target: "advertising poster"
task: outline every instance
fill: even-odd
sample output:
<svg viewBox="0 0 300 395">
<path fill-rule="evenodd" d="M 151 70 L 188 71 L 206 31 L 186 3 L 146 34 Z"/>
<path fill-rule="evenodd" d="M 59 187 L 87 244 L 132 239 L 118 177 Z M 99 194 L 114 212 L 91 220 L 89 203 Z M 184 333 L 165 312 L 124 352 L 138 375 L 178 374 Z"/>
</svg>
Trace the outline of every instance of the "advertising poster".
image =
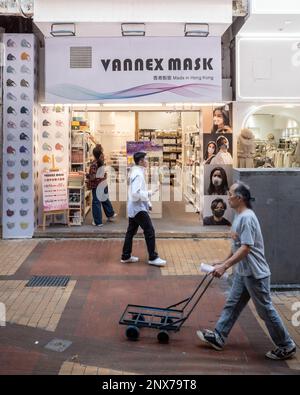
<svg viewBox="0 0 300 395">
<path fill-rule="evenodd" d="M 204 196 L 203 219 L 203 224 L 208 226 L 213 225 L 225 225 L 230 226 L 233 218 L 233 213 L 228 204 L 228 195 L 229 189 L 233 182 L 232 175 L 233 159 L 232 152 L 233 140 L 231 118 L 231 109 L 228 105 L 220 107 L 213 108 L 211 126 L 210 130 L 205 130 L 203 136 L 203 156 L 204 178 Z"/>
<path fill-rule="evenodd" d="M 68 203 L 67 180 L 67 175 L 65 171 L 50 171 L 43 174 L 42 179 L 43 201 L 43 206 L 44 212 L 48 212 L 68 209 Z"/>
<path fill-rule="evenodd" d="M 34 110 L 35 88 L 35 62 L 36 52 L 34 34 L 3 34 L 3 43 L 5 48 L 3 74 L 3 173 L 2 177 L 3 205 L 3 239 L 18 238 L 32 238 L 34 231 L 34 171 L 33 158 L 34 136 Z"/>
</svg>

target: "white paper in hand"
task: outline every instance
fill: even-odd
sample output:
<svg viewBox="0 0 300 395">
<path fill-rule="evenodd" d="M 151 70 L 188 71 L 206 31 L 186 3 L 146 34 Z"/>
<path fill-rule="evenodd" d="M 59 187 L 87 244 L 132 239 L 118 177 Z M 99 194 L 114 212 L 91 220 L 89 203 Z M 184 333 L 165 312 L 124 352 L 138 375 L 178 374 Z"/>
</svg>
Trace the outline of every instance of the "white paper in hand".
<svg viewBox="0 0 300 395">
<path fill-rule="evenodd" d="M 206 273 L 210 273 L 214 271 L 214 267 L 211 265 L 203 263 L 201 263 L 200 266 L 200 271 Z"/>
<path fill-rule="evenodd" d="M 207 274 L 208 273 L 210 273 L 214 271 L 214 266 L 208 264 L 202 263 L 200 265 L 200 271 Z M 227 279 L 228 278 L 228 274 L 225 272 L 222 277 L 223 278 Z"/>
</svg>

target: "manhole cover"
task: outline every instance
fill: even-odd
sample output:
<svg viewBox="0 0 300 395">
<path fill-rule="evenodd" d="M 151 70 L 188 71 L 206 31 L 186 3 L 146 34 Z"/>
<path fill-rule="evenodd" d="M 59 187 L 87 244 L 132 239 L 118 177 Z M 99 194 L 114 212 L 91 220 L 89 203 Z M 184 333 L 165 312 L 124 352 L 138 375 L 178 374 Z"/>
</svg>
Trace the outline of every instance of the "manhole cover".
<svg viewBox="0 0 300 395">
<path fill-rule="evenodd" d="M 48 343 L 45 347 L 47 349 L 57 352 L 62 352 L 66 350 L 72 343 L 71 341 L 58 339 L 54 339 Z"/>
</svg>

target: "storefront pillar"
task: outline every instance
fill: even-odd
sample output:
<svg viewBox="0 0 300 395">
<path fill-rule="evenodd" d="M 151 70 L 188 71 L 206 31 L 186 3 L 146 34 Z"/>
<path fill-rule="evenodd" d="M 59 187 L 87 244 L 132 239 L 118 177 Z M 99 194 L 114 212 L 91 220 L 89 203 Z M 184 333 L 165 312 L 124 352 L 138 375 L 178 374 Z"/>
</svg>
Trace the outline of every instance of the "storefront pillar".
<svg viewBox="0 0 300 395">
<path fill-rule="evenodd" d="M 250 188 L 255 201 L 253 205 L 254 210 L 257 215 L 261 225 L 265 244 L 265 252 L 267 260 L 270 266 L 272 275 L 271 280 L 272 285 L 300 284 L 299 238 L 300 230 L 299 212 L 300 190 L 300 168 L 293 168 L 289 169 L 234 169 L 234 180 L 238 180 L 246 183 Z"/>
</svg>

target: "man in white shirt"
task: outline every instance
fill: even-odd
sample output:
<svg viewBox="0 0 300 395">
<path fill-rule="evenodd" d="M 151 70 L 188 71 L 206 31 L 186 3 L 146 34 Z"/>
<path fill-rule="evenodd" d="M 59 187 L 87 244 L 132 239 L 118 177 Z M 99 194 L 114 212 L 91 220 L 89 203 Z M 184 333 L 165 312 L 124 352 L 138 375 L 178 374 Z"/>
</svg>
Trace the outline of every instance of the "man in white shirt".
<svg viewBox="0 0 300 395">
<path fill-rule="evenodd" d="M 149 256 L 148 264 L 158 266 L 165 266 L 167 262 L 159 257 L 155 249 L 155 232 L 149 213 L 152 209 L 151 204 L 149 199 L 152 193 L 146 189 L 145 174 L 145 170 L 148 164 L 145 152 L 138 152 L 134 154 L 135 165 L 131 170 L 129 180 L 128 212 L 129 223 L 125 238 L 121 260 L 122 263 L 131 263 L 138 262 L 139 258 L 131 255 L 132 251 L 132 241 L 140 226 L 143 230 Z"/>
</svg>

